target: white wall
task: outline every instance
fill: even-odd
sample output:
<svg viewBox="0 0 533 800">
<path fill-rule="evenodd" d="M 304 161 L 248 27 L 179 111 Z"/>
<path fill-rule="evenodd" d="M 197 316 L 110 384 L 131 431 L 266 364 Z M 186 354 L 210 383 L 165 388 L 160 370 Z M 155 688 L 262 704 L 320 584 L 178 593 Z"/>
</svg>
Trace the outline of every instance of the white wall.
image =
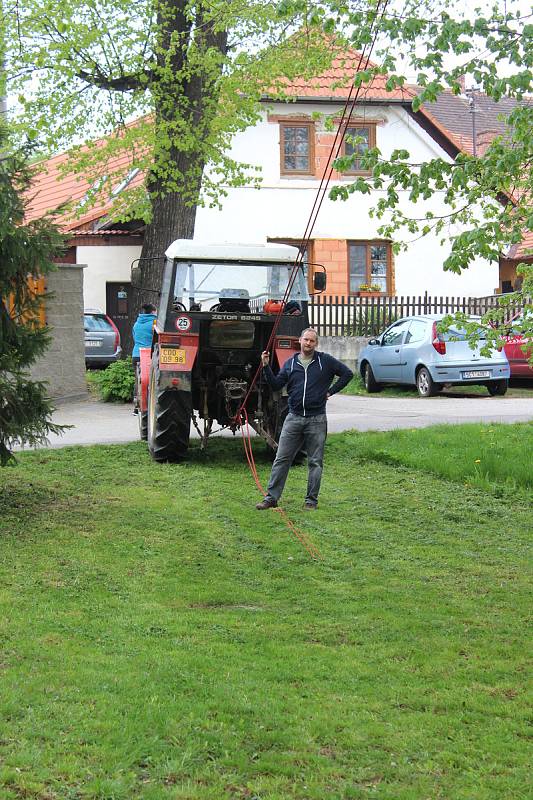
<svg viewBox="0 0 533 800">
<path fill-rule="evenodd" d="M 266 110 L 263 121 L 234 138 L 231 155 L 242 161 L 262 166 L 263 183 L 260 189 L 246 187 L 229 188 L 221 210 L 200 207 L 197 216 L 195 238 L 207 242 L 240 241 L 264 241 L 268 238 L 302 238 L 317 195 L 319 181 L 313 178 L 286 178 L 279 175 L 279 125 L 268 122 Z M 498 265 L 480 261 L 459 276 L 443 271 L 443 264 L 451 245 L 440 245 L 440 236 L 431 235 L 410 244 L 408 252 L 403 252 L 396 257 L 396 294 L 407 294 L 479 295 L 492 294 L 498 283 Z M 437 156 L 451 160 L 434 140 L 399 106 L 367 106 L 358 109 L 357 116 L 384 122 L 377 127 L 377 143 L 386 157 L 398 146 L 407 149 L 415 163 Z M 313 238 L 358 239 L 380 238 L 377 230 L 382 221 L 369 217 L 369 210 L 384 193 L 373 191 L 372 196 L 353 194 L 347 201 L 324 199 L 312 234 Z M 407 193 L 401 193 L 403 211 L 415 217 L 430 209 L 437 215 L 450 213 L 443 201 L 443 193 L 436 193 L 430 200 L 415 204 L 410 203 Z M 276 104 L 269 112 L 276 115 L 310 115 L 323 110 L 323 106 L 308 104 Z M 328 108 L 328 113 L 340 115 L 342 106 Z M 330 186 L 351 183 L 351 178 L 331 182 Z M 323 120 L 316 123 L 317 133 L 325 129 Z M 402 232 L 398 237 L 413 238 Z"/>
<path fill-rule="evenodd" d="M 140 256 L 141 246 L 135 246 L 101 245 L 99 246 L 77 246 L 77 262 L 87 265 L 84 275 L 84 283 L 83 300 L 84 308 L 98 308 L 105 311 L 106 305 L 106 282 L 124 281 L 129 283 L 131 276 L 131 263 Z"/>
<path fill-rule="evenodd" d="M 479 259 L 460 275 L 444 271 L 442 265 L 447 254 L 448 248 L 443 248 L 436 237 L 428 236 L 411 244 L 407 252 L 402 252 L 395 257 L 396 291 L 397 296 L 414 296 L 423 295 L 426 290 L 432 296 L 454 296 L 464 297 L 493 295 L 499 283 L 498 266 Z"/>
<path fill-rule="evenodd" d="M 294 116 L 324 113 L 324 105 L 302 104 L 276 104 L 265 110 L 262 122 L 233 138 L 231 155 L 240 161 L 262 166 L 263 181 L 260 190 L 248 187 L 228 188 L 222 209 L 198 208 L 195 238 L 205 242 L 264 242 L 268 238 L 299 239 L 303 236 L 320 182 L 314 178 L 288 178 L 280 176 L 279 124 L 267 122 L 267 114 Z M 450 247 L 440 245 L 440 236 L 430 235 L 411 243 L 407 252 L 401 252 L 395 259 L 396 289 L 398 295 L 436 294 L 462 296 L 491 295 L 498 284 L 498 265 L 478 262 L 460 276 L 442 271 L 442 266 Z M 399 106 L 366 105 L 358 108 L 356 117 L 382 121 L 377 128 L 377 144 L 386 156 L 399 147 L 407 149 L 416 163 L 437 156 L 449 158 L 435 141 Z M 314 238 L 349 239 L 367 239 L 380 238 L 377 230 L 381 222 L 369 216 L 369 211 L 381 194 L 375 191 L 372 196 L 353 194 L 346 203 L 325 198 L 312 234 Z M 140 247 L 132 246 L 77 247 L 77 261 L 88 265 L 84 278 L 84 306 L 105 308 L 105 281 L 129 281 L 131 262 L 140 255 Z M 419 217 L 430 208 L 435 214 L 448 213 L 441 194 L 437 193 L 428 202 L 412 205 L 404 192 L 401 208 L 413 216 Z M 340 104 L 327 110 L 338 117 L 343 108 Z M 324 131 L 324 118 L 315 123 L 318 133 Z M 351 178 L 332 182 L 331 186 L 351 183 Z"/>
</svg>

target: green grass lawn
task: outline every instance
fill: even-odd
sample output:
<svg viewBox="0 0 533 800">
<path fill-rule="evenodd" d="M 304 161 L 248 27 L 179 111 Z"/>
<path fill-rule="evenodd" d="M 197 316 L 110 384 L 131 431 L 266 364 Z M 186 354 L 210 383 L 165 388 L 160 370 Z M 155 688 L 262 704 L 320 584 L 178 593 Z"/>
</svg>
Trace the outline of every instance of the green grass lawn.
<svg viewBox="0 0 533 800">
<path fill-rule="evenodd" d="M 533 425 L 474 425 L 385 433 L 345 433 L 328 439 L 321 507 L 314 515 L 301 511 L 307 470 L 294 467 L 288 479 L 285 508 L 322 552 L 322 561 L 312 561 L 275 511 L 255 512 L 257 493 L 237 440 L 214 440 L 206 456 L 194 445 L 189 463 L 157 466 L 142 444 L 43 451 L 20 455 L 16 466 L 0 471 L 0 800 L 184 800 L 342 800 L 349 798 L 474 800 L 529 798 L 531 749 L 528 737 L 527 651 L 530 604 L 528 547 L 533 529 L 531 457 Z M 260 475 L 266 483 L 270 464 L 258 443 L 255 448 Z"/>
</svg>

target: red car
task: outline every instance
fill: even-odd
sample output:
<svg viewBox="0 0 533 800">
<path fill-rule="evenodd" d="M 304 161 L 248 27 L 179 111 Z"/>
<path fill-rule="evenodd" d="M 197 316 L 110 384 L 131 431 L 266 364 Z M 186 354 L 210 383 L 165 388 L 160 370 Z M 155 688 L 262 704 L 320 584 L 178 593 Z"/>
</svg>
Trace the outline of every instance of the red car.
<svg viewBox="0 0 533 800">
<path fill-rule="evenodd" d="M 512 378 L 526 378 L 533 379 L 533 366 L 528 362 L 533 350 L 533 341 L 523 333 L 516 329 L 511 328 L 504 349 L 508 359 L 510 367 L 510 373 Z"/>
</svg>

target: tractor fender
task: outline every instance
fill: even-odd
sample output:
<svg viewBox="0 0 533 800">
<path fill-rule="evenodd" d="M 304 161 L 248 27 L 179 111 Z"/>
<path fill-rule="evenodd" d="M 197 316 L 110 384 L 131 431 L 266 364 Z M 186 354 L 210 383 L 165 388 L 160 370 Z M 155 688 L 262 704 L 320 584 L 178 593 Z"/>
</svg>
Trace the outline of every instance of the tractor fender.
<svg viewBox="0 0 533 800">
<path fill-rule="evenodd" d="M 199 334 L 162 334 L 158 337 L 159 353 L 159 368 L 162 375 L 167 372 L 178 373 L 185 372 L 190 374 L 193 368 L 197 356 L 199 344 Z"/>
<path fill-rule="evenodd" d="M 280 370 L 282 368 L 286 361 L 300 351 L 299 339 L 292 337 L 285 337 L 281 336 L 276 338 L 274 345 L 274 352 L 278 362 Z"/>
</svg>

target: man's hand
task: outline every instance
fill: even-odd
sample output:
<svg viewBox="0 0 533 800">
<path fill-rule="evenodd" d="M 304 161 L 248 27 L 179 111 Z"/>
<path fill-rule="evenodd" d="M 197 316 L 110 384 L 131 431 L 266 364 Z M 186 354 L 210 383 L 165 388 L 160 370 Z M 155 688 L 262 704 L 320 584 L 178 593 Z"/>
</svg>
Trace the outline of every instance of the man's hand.
<svg viewBox="0 0 533 800">
<path fill-rule="evenodd" d="M 262 365 L 263 367 L 268 365 L 270 357 L 268 351 L 264 351 L 263 353 L 262 351 L 261 357 Z"/>
</svg>

